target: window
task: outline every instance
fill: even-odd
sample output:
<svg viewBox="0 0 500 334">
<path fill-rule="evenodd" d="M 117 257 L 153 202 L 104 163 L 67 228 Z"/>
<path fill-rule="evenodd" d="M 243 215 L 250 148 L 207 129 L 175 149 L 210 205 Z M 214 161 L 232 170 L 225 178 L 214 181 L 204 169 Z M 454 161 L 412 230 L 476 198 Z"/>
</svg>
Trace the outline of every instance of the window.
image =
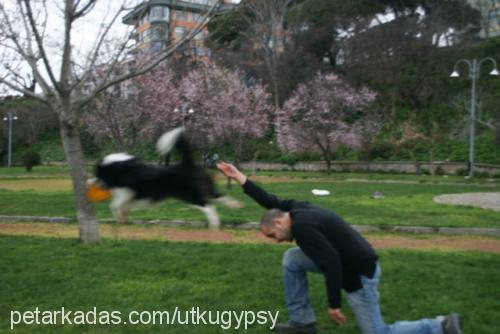
<svg viewBox="0 0 500 334">
<path fill-rule="evenodd" d="M 176 20 L 184 21 L 188 21 L 189 17 L 189 13 L 185 11 L 183 11 L 177 10 L 175 16 L 176 14 Z"/>
<path fill-rule="evenodd" d="M 187 33 L 188 32 L 187 28 L 177 26 L 179 27 L 175 27 L 174 33 L 175 35 L 174 39 L 180 39 L 184 37 Z"/>
<path fill-rule="evenodd" d="M 194 36 L 194 40 L 203 40 L 205 37 L 203 32 L 201 31 Z"/>
<path fill-rule="evenodd" d="M 149 21 L 149 14 L 147 13 L 141 17 L 139 23 L 139 25 L 143 25 L 145 23 Z"/>
<path fill-rule="evenodd" d="M 198 22 L 200 22 L 202 17 L 202 15 L 198 13 L 192 13 L 192 15 L 193 21 Z"/>
<path fill-rule="evenodd" d="M 204 47 L 196 46 L 192 48 L 192 52 L 195 57 L 198 56 L 205 56 L 207 55 L 207 51 Z"/>
<path fill-rule="evenodd" d="M 193 3 L 205 5 L 211 5 L 215 4 L 216 0 L 188 0 L 188 2 Z"/>
<path fill-rule="evenodd" d="M 150 20 L 152 21 L 157 20 L 168 21 L 169 19 L 170 11 L 169 13 L 169 8 L 165 6 L 154 6 L 151 8 L 150 15 Z"/>
<path fill-rule="evenodd" d="M 164 47 L 165 43 L 162 41 L 153 41 L 151 45 L 151 49 L 153 52 L 157 52 L 161 51 Z"/>
<path fill-rule="evenodd" d="M 165 38 L 165 33 L 163 28 L 161 27 L 153 27 L 150 29 L 151 31 L 150 35 L 152 40 L 160 40 Z"/>
</svg>

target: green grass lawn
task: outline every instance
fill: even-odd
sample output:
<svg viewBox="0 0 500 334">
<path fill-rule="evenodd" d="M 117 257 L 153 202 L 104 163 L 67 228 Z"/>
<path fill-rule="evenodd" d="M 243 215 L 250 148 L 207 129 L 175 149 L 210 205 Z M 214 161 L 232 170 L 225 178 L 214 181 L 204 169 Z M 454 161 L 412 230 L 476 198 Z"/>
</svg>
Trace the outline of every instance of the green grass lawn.
<svg viewBox="0 0 500 334">
<path fill-rule="evenodd" d="M 449 183 L 482 184 L 500 183 L 500 178 L 492 178 L 478 177 L 471 179 L 466 179 L 462 176 L 450 175 L 422 175 L 398 173 L 399 174 L 389 173 L 372 173 L 368 172 L 362 173 L 338 172 L 332 172 L 330 175 L 323 172 L 291 171 L 256 171 L 255 175 L 261 176 L 280 177 L 284 176 L 305 179 L 316 179 L 318 178 L 326 180 L 371 180 L 376 181 L 399 180 L 407 182 L 430 183 Z M 247 172 L 253 174 L 252 170 Z"/>
<path fill-rule="evenodd" d="M 329 175 L 323 172 L 289 171 L 258 171 L 254 174 L 259 176 L 280 177 L 286 177 L 299 178 L 304 180 L 309 179 L 321 179 L 327 181 L 335 181 L 351 179 L 382 180 L 395 180 L 410 181 L 422 183 L 455 183 L 478 184 L 483 184 L 500 183 L 500 179 L 478 178 L 467 180 L 463 176 L 447 175 L 426 175 L 404 174 L 378 173 L 359 173 L 333 172 Z M 38 166 L 34 167 L 32 172 L 28 173 L 24 167 L 20 167 L 0 168 L 0 178 L 16 178 L 20 177 L 35 178 L 50 178 L 63 175 L 69 176 L 69 170 L 67 166 L 63 165 L 60 166 L 54 165 L 52 166 Z M 92 173 L 94 166 L 89 163 L 87 170 Z M 253 175 L 253 171 L 245 171 L 249 174 Z"/>
<path fill-rule="evenodd" d="M 164 326 L 129 325 L 97 326 L 70 325 L 53 327 L 20 325 L 10 332 L 10 311 L 57 310 L 89 311 L 96 307 L 98 311 L 119 311 L 125 315 L 131 311 L 189 309 L 193 307 L 214 311 L 279 311 L 281 320 L 286 319 L 280 263 L 282 254 L 289 245 L 184 243 L 151 241 L 118 241 L 104 240 L 100 246 L 83 246 L 71 239 L 0 236 L 0 323 L 1 333 L 189 333 L 220 333 L 225 331 L 216 326 Z M 380 288 L 382 309 L 387 322 L 428 317 L 453 311 L 463 314 L 465 322 L 465 333 L 484 334 L 497 334 L 499 330 L 500 289 L 497 282 L 500 272 L 500 256 L 473 252 L 429 252 L 392 250 L 380 252 L 383 274 Z M 343 308 L 350 320 L 344 328 L 338 328 L 327 318 L 325 288 L 321 275 L 310 275 L 312 301 L 317 313 L 320 333 L 359 333 L 346 301 Z M 254 325 L 246 332 L 253 333 L 268 333 L 266 326 Z"/>
<path fill-rule="evenodd" d="M 373 181 L 359 182 L 343 181 L 320 173 L 304 175 L 300 173 L 289 179 L 282 178 L 291 176 L 288 172 L 264 179 L 263 187 L 282 198 L 292 198 L 309 201 L 318 205 L 334 210 L 352 224 L 377 225 L 403 225 L 445 227 L 500 227 L 498 212 L 476 208 L 436 204 L 432 200 L 435 195 L 455 193 L 500 191 L 500 184 L 458 183 L 440 182 L 404 182 L 398 183 Z M 0 179 L 0 215 L 30 215 L 75 217 L 74 205 L 69 181 L 61 186 L 56 179 Z M 138 211 L 131 214 L 131 219 L 150 219 L 204 221 L 205 217 L 201 212 L 187 205 L 174 200 L 169 200 L 152 209 Z M 258 220 L 262 212 L 261 208 L 243 194 L 239 186 L 234 185 L 229 193 L 245 203 L 245 208 L 237 210 L 219 207 L 223 223 L 239 223 Z M 99 203 L 97 207 L 99 217 L 103 219 L 112 218 L 107 203 Z M 311 189 L 328 189 L 333 193 L 329 196 L 319 197 L 312 195 Z M 385 194 L 386 198 L 381 200 L 375 200 L 370 197 L 376 190 Z M 226 193 L 225 184 L 221 182 L 218 189 Z M 391 179 L 397 179 L 398 175 L 390 175 Z M 40 187 L 36 186 L 37 182 L 42 183 Z M 28 190 L 33 185 L 34 190 Z M 43 190 L 49 188 L 53 191 Z"/>
<path fill-rule="evenodd" d="M 69 175 L 69 170 L 67 166 L 35 166 L 31 172 L 27 172 L 24 167 L 20 167 L 0 168 L 0 177 L 5 178 L 14 177 L 12 178 L 21 177 L 49 177 L 65 175 Z"/>
</svg>

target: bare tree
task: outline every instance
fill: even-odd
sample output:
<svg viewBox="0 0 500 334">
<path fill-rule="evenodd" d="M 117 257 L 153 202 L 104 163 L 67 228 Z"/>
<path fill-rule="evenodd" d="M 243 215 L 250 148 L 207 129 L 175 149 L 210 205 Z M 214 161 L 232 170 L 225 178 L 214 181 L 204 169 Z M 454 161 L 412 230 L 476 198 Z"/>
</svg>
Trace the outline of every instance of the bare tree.
<svg viewBox="0 0 500 334">
<path fill-rule="evenodd" d="M 248 28 L 243 34 L 249 42 L 253 44 L 255 51 L 262 52 L 265 65 L 269 75 L 272 88 L 275 107 L 279 109 L 280 103 L 278 77 L 278 66 L 280 58 L 284 51 L 287 40 L 286 21 L 288 10 L 293 0 L 275 0 L 271 1 L 265 0 L 249 0 L 245 2 L 246 9 L 246 13 L 243 17 Z"/>
<path fill-rule="evenodd" d="M 86 198 L 86 166 L 80 139 L 80 119 L 85 107 L 101 92 L 114 85 L 149 71 L 170 56 L 202 30 L 208 20 L 221 4 L 223 0 L 215 0 L 193 29 L 183 37 L 159 52 L 132 63 L 122 72 L 116 73 L 115 69 L 126 60 L 126 56 L 133 46 L 133 29 L 113 47 L 108 47 L 112 37 L 112 28 L 117 24 L 119 19 L 130 4 L 124 1 L 109 19 L 100 25 L 92 48 L 82 55 L 76 52 L 74 36 L 76 26 L 96 8 L 97 0 L 69 0 L 49 1 L 12 0 L 0 3 L 0 62 L 0 82 L 10 89 L 35 98 L 43 102 L 58 115 L 61 136 L 67 161 L 70 168 L 79 226 L 80 240 L 84 243 L 96 243 L 100 241 L 100 235 L 94 207 Z M 39 93 L 28 90 L 19 78 L 19 74 L 25 66 L 29 67 L 41 89 Z M 53 23 L 55 13 L 63 23 L 51 32 L 49 23 Z M 95 75 L 97 69 L 101 75 Z"/>
</svg>

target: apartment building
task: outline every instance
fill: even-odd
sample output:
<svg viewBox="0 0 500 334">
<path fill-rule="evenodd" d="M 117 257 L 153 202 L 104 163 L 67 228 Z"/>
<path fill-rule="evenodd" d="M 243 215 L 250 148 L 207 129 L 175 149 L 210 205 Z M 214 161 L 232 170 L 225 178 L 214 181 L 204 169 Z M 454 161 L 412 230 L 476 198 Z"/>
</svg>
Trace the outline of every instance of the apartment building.
<svg viewBox="0 0 500 334">
<path fill-rule="evenodd" d="M 153 0 L 151 1 L 146 1 L 136 6 L 133 10 L 123 17 L 122 23 L 135 26 L 137 45 L 138 51 L 153 52 L 157 52 L 162 50 L 170 44 L 181 38 L 186 34 L 201 21 L 204 14 L 208 11 L 217 0 Z M 204 58 L 210 56 L 210 50 L 206 47 L 205 43 L 208 33 L 206 26 L 180 51 L 185 55 L 195 58 Z M 220 13 L 231 9 L 236 5 L 233 1 L 225 0 L 223 4 L 218 11 Z"/>
<path fill-rule="evenodd" d="M 471 6 L 475 8 L 480 12 L 481 16 L 481 30 L 479 34 L 480 38 L 489 38 L 493 37 L 500 36 L 500 0 L 467 0 Z"/>
</svg>

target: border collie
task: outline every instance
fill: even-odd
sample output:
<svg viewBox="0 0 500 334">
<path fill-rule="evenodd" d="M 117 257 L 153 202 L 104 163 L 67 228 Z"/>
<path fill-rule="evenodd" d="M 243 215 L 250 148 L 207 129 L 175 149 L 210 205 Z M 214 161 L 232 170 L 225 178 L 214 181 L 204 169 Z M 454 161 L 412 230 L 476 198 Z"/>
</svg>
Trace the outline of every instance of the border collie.
<svg viewBox="0 0 500 334">
<path fill-rule="evenodd" d="M 163 155 L 167 155 L 174 147 L 180 151 L 182 157 L 180 163 L 169 166 L 154 166 L 148 165 L 134 157 L 125 153 L 118 153 L 107 155 L 96 166 L 95 178 L 89 181 L 89 185 L 91 185 L 110 190 L 112 198 L 110 207 L 114 216 L 119 223 L 127 223 L 128 213 L 132 209 L 143 208 L 167 198 L 176 198 L 184 201 L 202 210 L 206 215 L 210 229 L 219 229 L 220 221 L 213 202 L 218 201 L 230 207 L 237 208 L 242 206 L 239 202 L 232 198 L 218 194 L 212 179 L 203 168 L 196 165 L 193 160 L 190 146 L 184 134 L 184 128 L 180 127 L 168 132 L 161 136 L 156 145 L 158 152 Z"/>
</svg>

